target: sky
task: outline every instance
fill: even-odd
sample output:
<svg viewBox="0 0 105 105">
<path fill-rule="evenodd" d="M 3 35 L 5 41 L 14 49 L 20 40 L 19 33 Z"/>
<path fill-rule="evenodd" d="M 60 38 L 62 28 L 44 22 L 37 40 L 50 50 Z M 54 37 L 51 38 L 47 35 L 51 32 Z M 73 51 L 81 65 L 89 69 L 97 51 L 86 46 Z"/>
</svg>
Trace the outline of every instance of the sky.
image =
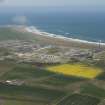
<svg viewBox="0 0 105 105">
<path fill-rule="evenodd" d="M 34 7 L 49 7 L 47 8 L 51 7 L 49 8 L 53 7 L 57 7 L 54 9 L 56 10 L 56 8 L 60 7 L 66 8 L 67 11 L 67 9 L 70 10 L 79 10 L 79 9 L 84 11 L 87 10 L 91 11 L 91 10 L 95 11 L 93 10 L 102 10 L 100 11 L 104 10 L 105 12 L 105 0 L 0 0 L 0 7 L 6 8 L 9 7 L 25 7 L 29 6 Z M 63 10 L 62 8 L 59 9 Z"/>
<path fill-rule="evenodd" d="M 0 6 L 1 5 L 2 6 L 85 6 L 83 7 L 87 6 L 100 7 L 101 7 L 105 6 L 105 0 L 0 0 L 1 2 Z"/>
</svg>

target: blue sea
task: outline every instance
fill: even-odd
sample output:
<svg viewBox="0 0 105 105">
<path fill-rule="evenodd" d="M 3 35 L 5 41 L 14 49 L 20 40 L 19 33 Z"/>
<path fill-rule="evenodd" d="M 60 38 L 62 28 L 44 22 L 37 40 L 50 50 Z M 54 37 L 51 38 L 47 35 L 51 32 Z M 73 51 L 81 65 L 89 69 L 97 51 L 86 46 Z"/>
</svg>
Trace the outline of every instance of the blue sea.
<svg viewBox="0 0 105 105">
<path fill-rule="evenodd" d="M 66 37 L 74 38 L 84 40 L 90 41 L 94 41 L 96 42 L 100 40 L 102 40 L 102 42 L 105 42 L 105 16 L 104 12 L 71 12 L 47 12 L 37 13 L 31 12 L 27 12 L 23 14 L 15 13 L 2 13 L 4 12 L 0 13 L 0 25 L 16 24 L 18 23 L 13 22 L 13 18 L 17 16 L 26 16 L 27 20 L 27 21 L 26 25 L 30 26 L 34 26 L 40 30 L 43 31 L 54 34 L 58 35 L 62 35 Z"/>
</svg>

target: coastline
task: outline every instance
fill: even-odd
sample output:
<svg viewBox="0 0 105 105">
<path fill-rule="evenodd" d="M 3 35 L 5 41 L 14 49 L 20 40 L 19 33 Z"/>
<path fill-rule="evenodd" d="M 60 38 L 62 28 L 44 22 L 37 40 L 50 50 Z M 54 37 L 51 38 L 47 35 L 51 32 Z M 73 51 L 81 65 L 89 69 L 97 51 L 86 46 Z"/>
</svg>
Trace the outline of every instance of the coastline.
<svg viewBox="0 0 105 105">
<path fill-rule="evenodd" d="M 98 46 L 99 47 L 100 46 L 105 47 L 105 43 L 101 43 L 101 41 L 99 42 L 94 42 L 85 40 L 77 39 L 66 37 L 65 37 L 62 35 L 58 35 L 45 32 L 41 31 L 35 27 L 33 26 L 28 26 L 30 27 L 26 27 L 23 29 L 27 32 L 32 33 L 34 34 L 43 36 L 52 38 L 66 41 L 69 42 L 67 41 L 71 42 L 83 44 L 93 45 L 94 46 Z"/>
<path fill-rule="evenodd" d="M 77 39 L 66 37 L 65 37 L 62 35 L 58 35 L 45 32 L 42 31 L 38 29 L 34 26 L 30 26 L 16 25 L 8 25 L 6 26 L 2 26 L 5 27 L 15 29 L 17 31 L 24 32 L 28 33 L 27 32 L 35 35 L 35 37 L 39 40 L 41 41 L 39 42 L 42 42 L 46 44 L 50 44 L 50 43 L 54 45 L 59 45 L 68 47 L 72 46 L 70 47 L 74 47 L 89 48 L 99 48 L 101 45 L 101 48 L 105 48 L 105 43 L 101 43 L 101 41 L 99 42 L 94 42 L 85 40 Z"/>
</svg>

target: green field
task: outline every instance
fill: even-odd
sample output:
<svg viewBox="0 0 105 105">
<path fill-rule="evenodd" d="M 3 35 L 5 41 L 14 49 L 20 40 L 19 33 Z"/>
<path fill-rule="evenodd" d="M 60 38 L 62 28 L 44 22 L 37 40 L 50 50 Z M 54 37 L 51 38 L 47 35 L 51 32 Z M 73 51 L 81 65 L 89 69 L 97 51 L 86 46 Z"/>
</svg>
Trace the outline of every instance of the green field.
<svg viewBox="0 0 105 105">
<path fill-rule="evenodd" d="M 29 102 L 22 100 L 17 100 L 19 101 L 13 100 L 7 100 L 0 102 L 4 104 L 2 105 L 44 105 L 46 104 L 38 101 L 37 103 L 37 101 L 35 102 L 31 102 L 27 101 Z"/>
<path fill-rule="evenodd" d="M 13 62 L 9 61 L 0 61 L 0 76 L 4 75 L 5 73 L 10 71 L 17 65 Z"/>
<path fill-rule="evenodd" d="M 57 74 L 59 75 L 56 75 L 52 77 L 51 77 L 48 79 L 43 80 L 39 83 L 41 83 L 49 85 L 62 86 L 69 85 L 67 84 L 77 83 L 83 81 L 85 81 L 85 79 L 71 76 L 67 76 L 61 75 Z"/>
<path fill-rule="evenodd" d="M 50 102 L 58 98 L 58 100 L 60 96 L 61 98 L 64 94 L 65 96 L 65 93 L 60 91 L 53 90 L 47 89 L 40 87 L 33 87 L 24 85 L 20 86 L 13 86 L 4 84 L 0 84 L 0 97 L 3 97 L 9 99 L 17 100 L 21 100 L 26 101 L 24 100 L 30 101 L 34 101 L 32 102 L 39 101 L 46 102 Z"/>
<path fill-rule="evenodd" d="M 91 95 L 95 97 L 101 98 L 105 98 L 105 89 L 100 88 L 92 84 L 83 84 L 85 85 L 81 86 L 81 93 L 84 94 Z"/>
<path fill-rule="evenodd" d="M 56 105 L 96 105 L 101 101 L 99 99 L 89 96 L 82 95 L 78 94 L 74 94 L 70 96 L 63 100 L 59 103 Z"/>
<path fill-rule="evenodd" d="M 12 71 L 6 72 L 3 76 L 2 74 L 1 79 L 7 80 L 10 79 L 8 80 L 17 79 L 25 80 L 30 79 L 36 79 L 42 77 L 50 76 L 51 75 L 55 75 L 53 73 L 46 71 L 43 69 L 39 69 L 34 66 L 34 67 L 30 65 L 19 64 L 12 69 L 10 70 Z"/>
</svg>

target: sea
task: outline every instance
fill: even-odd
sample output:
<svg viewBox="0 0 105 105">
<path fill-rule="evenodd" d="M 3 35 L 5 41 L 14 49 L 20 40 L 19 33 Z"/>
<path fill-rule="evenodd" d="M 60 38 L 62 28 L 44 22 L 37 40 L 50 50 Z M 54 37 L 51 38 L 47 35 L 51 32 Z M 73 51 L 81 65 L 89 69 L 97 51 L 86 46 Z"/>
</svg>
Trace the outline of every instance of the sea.
<svg viewBox="0 0 105 105">
<path fill-rule="evenodd" d="M 17 22 L 19 21 L 19 20 L 16 22 L 12 21 L 15 20 L 13 19 L 17 17 L 17 20 L 20 15 L 20 17 L 24 16 L 25 18 L 25 25 L 29 26 L 33 26 L 37 28 L 37 29 L 42 31 L 45 32 L 57 35 L 62 35 L 62 36 L 76 39 L 85 40 L 95 42 L 97 42 L 101 40 L 104 44 L 105 42 L 105 13 L 103 12 L 71 12 L 67 11 L 69 12 L 45 12 L 40 13 L 30 12 L 25 12 L 24 14 L 20 13 L 7 13 L 9 12 L 4 13 L 0 13 L 0 25 L 8 25 L 21 24 Z M 22 21 L 21 19 L 20 21 Z"/>
</svg>

